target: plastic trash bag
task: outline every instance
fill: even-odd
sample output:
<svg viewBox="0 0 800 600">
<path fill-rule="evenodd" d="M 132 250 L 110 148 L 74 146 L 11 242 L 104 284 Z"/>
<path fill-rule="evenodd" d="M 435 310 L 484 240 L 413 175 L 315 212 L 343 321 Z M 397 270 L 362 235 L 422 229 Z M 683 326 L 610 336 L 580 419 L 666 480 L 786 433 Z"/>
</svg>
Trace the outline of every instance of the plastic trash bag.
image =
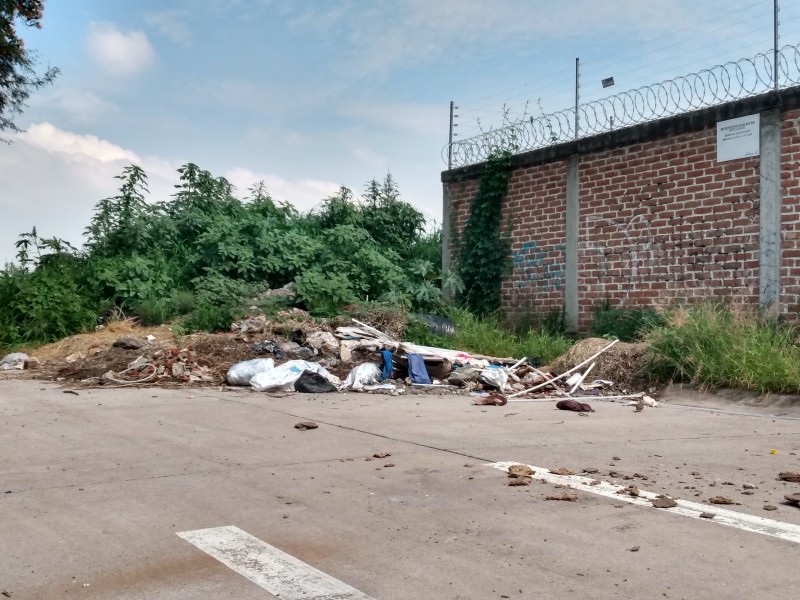
<svg viewBox="0 0 800 600">
<path fill-rule="evenodd" d="M 29 360 L 29 356 L 24 353 L 12 353 L 5 356 L 0 362 L 0 369 L 5 370 L 20 370 L 24 369 L 25 362 Z"/>
<path fill-rule="evenodd" d="M 300 377 L 304 371 L 311 371 L 319 374 L 335 385 L 340 383 L 339 379 L 334 376 L 323 367 L 317 363 L 300 360 L 293 360 L 277 366 L 269 372 L 259 373 L 252 377 L 249 383 L 251 387 L 258 391 L 294 391 L 294 384 Z"/>
<path fill-rule="evenodd" d="M 361 390 L 368 386 L 377 385 L 381 380 L 381 369 L 373 363 L 364 363 L 352 369 L 345 381 L 341 389 L 351 389 L 355 391 Z"/>
<path fill-rule="evenodd" d="M 263 373 L 271 371 L 274 367 L 274 362 L 271 357 L 266 359 L 256 359 L 240 362 L 233 365 L 228 371 L 226 376 L 226 380 L 229 385 L 240 386 L 248 385 L 253 376 L 259 373 Z"/>
<path fill-rule="evenodd" d="M 489 385 L 498 389 L 504 391 L 508 382 L 508 373 L 503 368 L 488 368 L 481 371 L 479 379 L 482 383 Z"/>
<path fill-rule="evenodd" d="M 294 390 L 303 393 L 328 393 L 336 391 L 336 387 L 321 374 L 311 371 L 305 370 L 300 376 L 294 384 Z"/>
</svg>

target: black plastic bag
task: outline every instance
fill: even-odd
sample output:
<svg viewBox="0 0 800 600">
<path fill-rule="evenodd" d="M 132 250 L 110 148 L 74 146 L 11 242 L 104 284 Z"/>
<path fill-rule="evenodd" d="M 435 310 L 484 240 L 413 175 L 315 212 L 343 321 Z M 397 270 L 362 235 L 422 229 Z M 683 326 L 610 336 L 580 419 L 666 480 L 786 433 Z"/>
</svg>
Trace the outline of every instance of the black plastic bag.
<svg viewBox="0 0 800 600">
<path fill-rule="evenodd" d="M 295 391 L 305 393 L 327 393 L 336 391 L 336 387 L 324 377 L 318 373 L 309 370 L 305 370 L 294 384 Z"/>
</svg>

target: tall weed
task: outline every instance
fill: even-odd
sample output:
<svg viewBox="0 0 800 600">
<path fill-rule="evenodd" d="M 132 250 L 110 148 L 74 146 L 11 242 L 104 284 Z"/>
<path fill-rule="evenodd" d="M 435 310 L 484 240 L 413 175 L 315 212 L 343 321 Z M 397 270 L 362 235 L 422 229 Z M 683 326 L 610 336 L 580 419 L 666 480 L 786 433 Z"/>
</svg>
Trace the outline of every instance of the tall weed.
<svg viewBox="0 0 800 600">
<path fill-rule="evenodd" d="M 646 337 L 653 356 L 651 367 L 653 374 L 661 380 L 687 382 L 709 388 L 729 388 L 751 390 L 763 393 L 800 393 L 800 348 L 797 330 L 777 323 L 757 313 L 710 303 L 705 303 L 689 308 L 678 308 L 665 312 L 666 325 L 653 329 Z"/>
<path fill-rule="evenodd" d="M 514 333 L 505 328 L 496 317 L 477 317 L 467 310 L 458 308 L 452 308 L 445 312 L 455 325 L 454 336 L 445 337 L 429 334 L 427 322 L 422 321 L 412 322 L 406 334 L 408 340 L 419 344 L 467 351 L 472 353 L 499 357 L 530 358 L 536 356 L 544 363 L 550 362 L 567 351 L 572 344 L 571 340 L 562 335 L 534 328 Z"/>
</svg>

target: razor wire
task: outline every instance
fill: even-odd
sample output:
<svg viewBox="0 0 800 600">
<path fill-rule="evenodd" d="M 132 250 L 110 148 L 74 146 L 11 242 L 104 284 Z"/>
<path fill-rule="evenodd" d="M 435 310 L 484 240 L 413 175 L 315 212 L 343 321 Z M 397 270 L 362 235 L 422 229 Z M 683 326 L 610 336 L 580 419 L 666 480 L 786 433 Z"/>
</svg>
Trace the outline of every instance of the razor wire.
<svg viewBox="0 0 800 600">
<path fill-rule="evenodd" d="M 517 154 L 583 138 L 765 93 L 775 89 L 774 74 L 774 51 L 768 51 L 749 58 L 728 62 L 694 73 L 619 93 L 578 106 L 578 134 L 575 130 L 575 108 L 509 122 L 498 128 L 444 146 L 442 153 L 443 162 L 448 163 L 448 151 L 452 150 L 452 167 L 456 168 L 486 161 L 493 152 L 507 151 Z M 778 52 L 779 88 L 787 88 L 800 84 L 800 45 L 786 45 Z"/>
</svg>

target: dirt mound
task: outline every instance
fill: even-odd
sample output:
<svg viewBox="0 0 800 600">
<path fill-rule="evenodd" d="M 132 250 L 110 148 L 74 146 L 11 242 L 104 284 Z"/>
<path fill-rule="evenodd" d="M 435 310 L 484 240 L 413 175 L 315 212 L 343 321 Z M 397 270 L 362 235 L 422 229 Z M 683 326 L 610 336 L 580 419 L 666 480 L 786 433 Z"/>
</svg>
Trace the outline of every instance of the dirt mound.
<svg viewBox="0 0 800 600">
<path fill-rule="evenodd" d="M 74 335 L 53 343 L 44 345 L 36 348 L 24 350 L 28 355 L 36 357 L 42 364 L 62 360 L 74 355 L 88 357 L 110 348 L 117 339 L 124 336 L 131 336 L 144 339 L 149 335 L 154 335 L 158 344 L 175 344 L 175 336 L 168 326 L 164 325 L 157 327 L 140 327 L 131 319 L 119 321 L 114 321 L 91 332 Z"/>
<path fill-rule="evenodd" d="M 596 359 L 597 364 L 590 374 L 589 379 L 606 379 L 614 382 L 615 387 L 619 390 L 640 391 L 647 389 L 651 384 L 651 379 L 647 372 L 647 367 L 649 359 L 647 344 L 619 342 Z M 560 374 L 576 366 L 607 346 L 611 341 L 601 338 L 588 338 L 578 342 L 565 354 L 554 361 L 550 366 L 553 372 Z"/>
</svg>

